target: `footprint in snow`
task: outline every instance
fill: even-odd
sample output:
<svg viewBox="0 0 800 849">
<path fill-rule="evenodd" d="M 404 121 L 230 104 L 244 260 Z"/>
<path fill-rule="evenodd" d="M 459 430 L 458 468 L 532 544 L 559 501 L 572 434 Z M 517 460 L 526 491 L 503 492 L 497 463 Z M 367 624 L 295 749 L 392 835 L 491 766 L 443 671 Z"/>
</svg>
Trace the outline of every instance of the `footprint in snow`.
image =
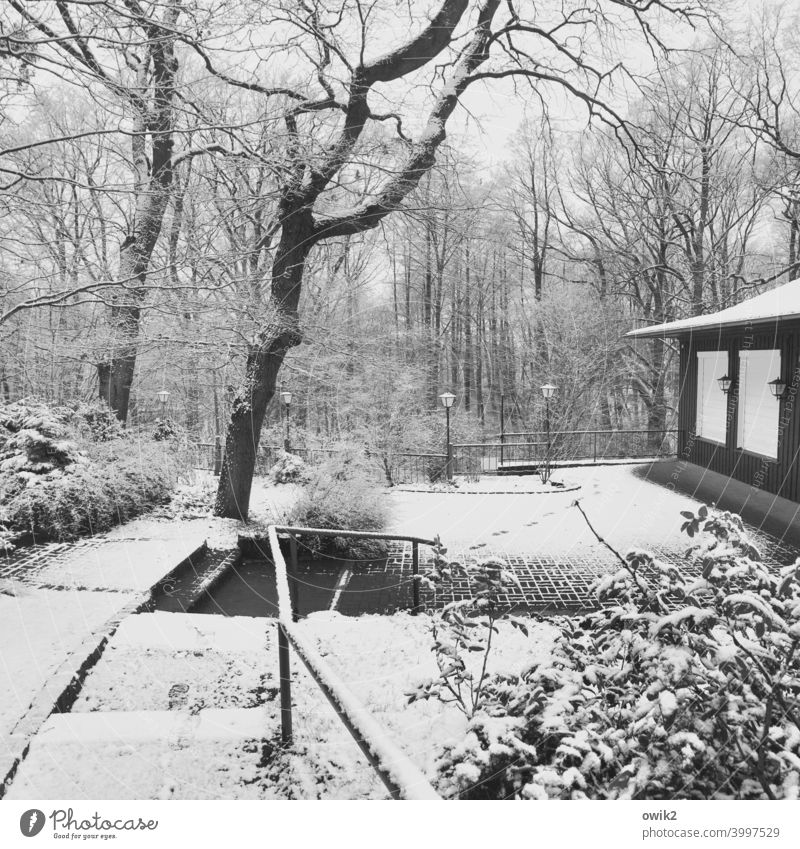
<svg viewBox="0 0 800 849">
<path fill-rule="evenodd" d="M 493 536 L 497 536 L 499 535 L 506 534 L 509 532 L 506 530 L 500 530 L 492 533 Z"/>
<path fill-rule="evenodd" d="M 480 544 L 476 544 L 469 547 L 469 550 L 474 550 L 486 547 L 486 543 L 478 543 Z"/>
</svg>

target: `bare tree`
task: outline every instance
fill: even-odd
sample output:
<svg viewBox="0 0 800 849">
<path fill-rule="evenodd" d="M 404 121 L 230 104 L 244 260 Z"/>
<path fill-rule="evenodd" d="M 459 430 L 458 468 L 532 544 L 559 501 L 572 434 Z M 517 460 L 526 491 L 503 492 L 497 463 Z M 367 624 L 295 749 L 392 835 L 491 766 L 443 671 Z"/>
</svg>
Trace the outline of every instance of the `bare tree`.
<svg viewBox="0 0 800 849">
<path fill-rule="evenodd" d="M 130 227 L 119 247 L 118 270 L 109 294 L 112 340 L 106 355 L 97 365 L 99 393 L 123 422 L 127 417 L 147 275 L 172 190 L 174 173 L 175 98 L 178 64 L 175 51 L 176 28 L 182 9 L 181 0 L 102 2 L 94 4 L 57 0 L 50 7 L 24 0 L 9 0 L 9 5 L 19 16 L 20 27 L 27 33 L 27 51 L 36 57 L 31 62 L 55 73 L 60 66 L 67 66 L 77 82 L 95 94 L 101 88 L 123 107 L 123 117 L 130 122 L 130 166 L 132 179 Z M 17 179 L 33 179 L 34 175 L 23 172 L 11 172 Z M 59 302 L 52 297 L 37 304 Z M 81 287 L 71 287 L 69 294 L 79 292 Z"/>
<path fill-rule="evenodd" d="M 245 378 L 236 396 L 226 438 L 225 460 L 216 507 L 218 514 L 238 518 L 247 516 L 256 449 L 266 408 L 275 391 L 278 373 L 288 351 L 302 341 L 298 308 L 305 264 L 313 247 L 324 240 L 352 235 L 375 227 L 402 204 L 434 162 L 448 122 L 464 92 L 477 81 L 520 78 L 535 84 L 560 86 L 585 103 L 591 113 L 619 127 L 621 119 L 596 92 L 608 82 L 608 73 L 595 67 L 590 42 L 612 24 L 605 12 L 615 11 L 613 26 L 620 27 L 619 15 L 624 15 L 648 37 L 654 36 L 645 16 L 654 8 L 671 10 L 688 19 L 693 12 L 682 6 L 633 0 L 615 0 L 607 8 L 564 10 L 551 27 L 538 22 L 530 10 L 497 0 L 444 0 L 426 24 L 406 42 L 373 59 L 367 56 L 377 47 L 374 22 L 398 14 L 401 8 L 357 3 L 332 15 L 315 3 L 281 5 L 280 22 L 295 33 L 291 44 L 303 44 L 303 55 L 316 58 L 308 71 L 314 85 L 289 88 L 284 116 L 287 144 L 274 231 L 276 238 L 270 291 L 280 320 L 263 328 L 248 357 Z M 413 140 L 408 136 L 398 113 L 376 113 L 368 101 L 390 92 L 396 100 L 399 85 L 419 86 L 421 71 L 439 57 L 440 65 L 431 70 L 430 88 L 438 89 L 424 125 Z M 369 164 L 389 175 L 373 189 L 355 178 L 355 164 L 366 158 L 362 143 L 375 139 L 375 125 L 391 120 L 407 149 L 400 161 L 377 149 Z M 323 132 L 320 123 L 333 116 L 342 116 L 329 142 L 321 151 L 315 142 Z"/>
</svg>

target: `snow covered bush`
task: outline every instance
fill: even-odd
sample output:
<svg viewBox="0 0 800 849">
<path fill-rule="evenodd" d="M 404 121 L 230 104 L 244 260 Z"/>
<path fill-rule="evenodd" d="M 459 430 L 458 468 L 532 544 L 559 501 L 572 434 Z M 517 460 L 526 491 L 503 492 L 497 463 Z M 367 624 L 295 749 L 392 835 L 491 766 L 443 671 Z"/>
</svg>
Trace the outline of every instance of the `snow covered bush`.
<svg viewBox="0 0 800 849">
<path fill-rule="evenodd" d="M 210 515 L 213 509 L 217 490 L 216 480 L 203 477 L 197 481 L 179 486 L 174 492 L 168 505 L 158 514 L 171 518 L 184 519 L 201 518 Z"/>
<path fill-rule="evenodd" d="M 20 487 L 26 481 L 34 480 L 41 476 L 56 475 L 72 464 L 84 462 L 86 458 L 80 451 L 70 432 L 64 412 L 37 401 L 10 404 L 0 408 L 0 474 L 17 477 Z M 8 476 L 6 484 L 12 483 Z"/>
<path fill-rule="evenodd" d="M 151 437 L 154 441 L 179 440 L 185 438 L 185 431 L 180 425 L 170 418 L 157 418 L 152 430 Z"/>
<path fill-rule="evenodd" d="M 269 472 L 269 477 L 272 482 L 276 484 L 297 483 L 304 483 L 309 481 L 310 477 L 308 468 L 305 462 L 298 456 L 294 454 L 286 452 L 281 452 L 278 456 L 277 460 L 271 468 Z"/>
<path fill-rule="evenodd" d="M 78 430 L 84 433 L 94 442 L 104 442 L 125 437 L 125 432 L 121 423 L 112 409 L 105 402 L 96 401 L 92 402 L 78 401 L 68 405 L 67 409 L 72 411 L 71 422 L 77 426 Z"/>
<path fill-rule="evenodd" d="M 388 516 L 382 492 L 373 482 L 366 460 L 355 454 L 338 456 L 312 470 L 303 492 L 286 517 L 291 525 L 325 529 L 359 530 L 381 532 L 385 529 Z M 371 558 L 386 554 L 386 545 L 380 541 L 347 539 L 343 537 L 327 538 L 307 538 L 312 549 L 320 552 L 356 558 Z"/>
<path fill-rule="evenodd" d="M 53 407 L 34 400 L 5 405 L 0 411 L 0 542 L 6 549 L 22 538 L 28 537 L 37 541 L 71 539 L 83 534 L 105 530 L 167 500 L 175 483 L 177 468 L 171 455 L 151 442 L 137 443 L 131 439 L 112 436 L 118 432 L 104 417 L 104 411 L 94 407 Z"/>
<path fill-rule="evenodd" d="M 29 535 L 36 541 L 73 539 L 85 534 L 95 534 L 135 517 L 156 505 L 166 502 L 175 483 L 176 471 L 167 454 L 150 447 L 141 446 L 132 454 L 126 442 L 118 440 L 98 447 L 86 463 L 74 465 L 57 477 L 50 477 L 28 484 L 12 499 L 2 505 L 3 520 L 6 525 L 21 534 Z"/>
<path fill-rule="evenodd" d="M 492 675 L 483 685 L 483 705 L 470 721 L 465 739 L 444 748 L 438 766 L 440 788 L 449 795 L 465 798 L 736 798 L 797 798 L 800 787 L 800 560 L 775 575 L 765 569 L 738 516 L 702 507 L 697 514 L 685 513 L 684 531 L 700 540 L 688 551 L 683 571 L 661 563 L 646 552 L 634 551 L 621 559 L 620 570 L 601 579 L 595 590 L 605 609 L 586 616 L 551 620 L 561 631 L 550 659 L 523 670 L 518 676 Z"/>
</svg>

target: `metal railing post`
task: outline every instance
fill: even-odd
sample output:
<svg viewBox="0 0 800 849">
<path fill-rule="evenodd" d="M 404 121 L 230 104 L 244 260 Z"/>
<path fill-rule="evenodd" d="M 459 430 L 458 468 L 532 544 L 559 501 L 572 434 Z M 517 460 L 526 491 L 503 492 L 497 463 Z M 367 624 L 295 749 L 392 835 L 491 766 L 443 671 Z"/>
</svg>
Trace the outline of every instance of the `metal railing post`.
<svg viewBox="0 0 800 849">
<path fill-rule="evenodd" d="M 500 461 L 499 465 L 502 466 L 504 461 L 505 426 L 504 394 L 501 393 L 500 400 Z"/>
<path fill-rule="evenodd" d="M 292 615 L 293 621 L 299 621 L 299 582 L 298 578 L 299 570 L 299 564 L 297 538 L 294 534 L 289 534 L 289 541 L 291 572 L 291 582 L 290 587 L 291 591 Z"/>
<path fill-rule="evenodd" d="M 279 669 L 280 687 L 281 735 L 283 744 L 291 744 L 293 738 L 292 715 L 291 678 L 289 647 L 288 638 L 282 623 L 278 623 L 278 632 Z"/>
<path fill-rule="evenodd" d="M 413 604 L 412 613 L 418 613 L 420 604 L 419 593 L 419 550 L 417 541 L 412 541 L 412 581 L 413 585 L 412 592 L 412 600 Z"/>
<path fill-rule="evenodd" d="M 216 476 L 220 476 L 222 467 L 222 451 L 221 440 L 219 436 L 215 436 L 214 453 L 213 474 Z"/>
<path fill-rule="evenodd" d="M 594 432 L 593 455 L 593 462 L 596 463 L 597 461 L 597 431 Z"/>
</svg>

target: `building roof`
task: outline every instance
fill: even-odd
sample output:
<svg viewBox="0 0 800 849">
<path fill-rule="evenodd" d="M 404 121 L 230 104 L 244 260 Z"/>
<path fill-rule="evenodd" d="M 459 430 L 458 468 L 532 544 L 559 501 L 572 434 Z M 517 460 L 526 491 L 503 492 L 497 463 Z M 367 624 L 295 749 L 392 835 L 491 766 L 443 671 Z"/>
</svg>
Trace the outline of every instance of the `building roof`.
<svg viewBox="0 0 800 849">
<path fill-rule="evenodd" d="M 629 331 L 625 336 L 632 337 L 670 337 L 698 331 L 721 330 L 729 327 L 746 326 L 800 318 L 800 278 L 730 307 L 717 312 Z"/>
</svg>

